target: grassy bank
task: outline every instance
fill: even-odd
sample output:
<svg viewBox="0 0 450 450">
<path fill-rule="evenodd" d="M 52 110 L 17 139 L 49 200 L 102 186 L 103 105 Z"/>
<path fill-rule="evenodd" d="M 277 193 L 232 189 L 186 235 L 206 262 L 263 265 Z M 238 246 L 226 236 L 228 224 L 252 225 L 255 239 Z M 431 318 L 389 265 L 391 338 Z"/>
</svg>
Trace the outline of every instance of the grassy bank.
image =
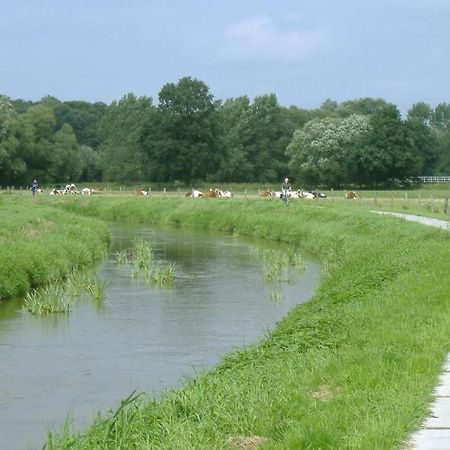
<svg viewBox="0 0 450 450">
<path fill-rule="evenodd" d="M 0 239 L 0 299 L 23 295 L 31 289 L 65 277 L 76 269 L 90 266 L 96 261 L 103 257 L 108 246 L 109 236 L 107 228 L 102 221 L 78 216 L 55 209 L 50 206 L 29 197 L 25 198 L 19 196 L 5 195 L 0 197 L 0 212 L 1 216 Z"/>
<path fill-rule="evenodd" d="M 450 257 L 450 233 L 375 214 L 339 203 L 293 203 L 287 208 L 281 202 L 236 200 L 228 201 L 128 198 L 63 198 L 56 200 L 58 206 L 72 212 L 90 215 L 108 220 L 121 220 L 154 224 L 173 224 L 201 229 L 215 229 L 298 243 L 303 250 L 321 258 L 324 267 L 322 282 L 312 301 L 293 310 L 268 337 L 258 344 L 229 355 L 216 369 L 187 382 L 182 390 L 166 393 L 157 402 L 145 396 L 124 400 L 117 411 L 98 417 L 89 429 L 79 432 L 66 432 L 57 438 L 50 438 L 47 448 L 108 449 L 202 449 L 251 448 L 250 443 L 260 443 L 258 448 L 285 449 L 383 449 L 403 448 L 411 432 L 419 427 L 427 409 L 444 357 L 450 346 L 450 303 L 448 293 L 448 264 Z"/>
</svg>

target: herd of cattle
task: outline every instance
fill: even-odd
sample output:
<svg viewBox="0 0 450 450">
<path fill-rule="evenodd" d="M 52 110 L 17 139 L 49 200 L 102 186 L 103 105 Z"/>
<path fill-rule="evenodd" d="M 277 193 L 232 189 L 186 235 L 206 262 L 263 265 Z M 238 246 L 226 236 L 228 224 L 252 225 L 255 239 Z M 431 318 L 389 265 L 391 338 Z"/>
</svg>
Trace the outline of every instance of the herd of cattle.
<svg viewBox="0 0 450 450">
<path fill-rule="evenodd" d="M 58 187 L 53 189 L 48 193 L 51 195 L 64 195 L 69 194 L 76 195 L 74 194 L 90 195 L 102 192 L 102 188 L 98 189 L 87 188 L 89 187 L 84 188 L 80 191 L 77 189 L 75 184 L 69 184 L 71 185 L 66 185 L 65 188 Z"/>
<path fill-rule="evenodd" d="M 75 184 L 68 184 L 64 188 L 58 187 L 53 189 L 48 193 L 51 195 L 64 195 L 68 194 L 75 195 L 75 194 L 88 195 L 99 194 L 103 192 L 103 188 L 95 189 L 86 187 L 79 191 Z M 226 191 L 216 188 L 214 189 L 210 189 L 204 192 L 194 189 L 185 193 L 184 196 L 194 198 L 232 198 L 234 194 L 230 191 Z M 305 191 L 302 189 L 297 190 L 290 190 L 288 194 L 291 199 L 306 199 L 327 198 L 326 194 L 318 191 Z M 282 198 L 283 194 L 281 191 L 259 190 L 259 196 L 263 197 Z M 345 195 L 345 199 L 355 199 L 360 196 L 354 191 L 348 191 Z M 148 196 L 150 191 L 139 190 L 135 190 L 131 193 L 136 196 Z M 39 192 L 43 192 L 40 188 Z"/>
</svg>

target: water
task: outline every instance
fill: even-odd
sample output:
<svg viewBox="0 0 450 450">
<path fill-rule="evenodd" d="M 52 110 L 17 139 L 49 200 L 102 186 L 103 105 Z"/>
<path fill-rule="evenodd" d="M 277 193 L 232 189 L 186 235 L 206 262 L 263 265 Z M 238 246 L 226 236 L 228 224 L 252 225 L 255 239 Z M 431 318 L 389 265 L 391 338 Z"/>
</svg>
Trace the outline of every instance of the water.
<svg viewBox="0 0 450 450">
<path fill-rule="evenodd" d="M 69 315 L 55 315 L 36 317 L 21 309 L 20 300 L 0 304 L 0 448 L 9 449 L 42 448 L 48 429 L 60 430 L 69 412 L 77 428 L 87 425 L 99 410 L 114 408 L 134 390 L 150 392 L 157 396 L 163 389 L 180 387 L 183 378 L 212 367 L 228 352 L 263 338 L 292 307 L 309 299 L 319 281 L 319 266 L 308 260 L 305 271 L 294 283 L 272 284 L 265 282 L 261 258 L 257 256 L 262 244 L 224 235 L 112 225 L 113 241 L 111 253 L 98 269 L 98 276 L 107 284 L 107 298 L 103 307 L 86 298 L 80 299 Z M 148 287 L 144 281 L 132 279 L 127 268 L 116 263 L 113 257 L 114 252 L 127 248 L 135 237 L 153 240 L 157 259 L 175 263 L 175 279 L 172 287 Z M 281 297 L 276 302 L 272 298 L 273 291 Z"/>
</svg>

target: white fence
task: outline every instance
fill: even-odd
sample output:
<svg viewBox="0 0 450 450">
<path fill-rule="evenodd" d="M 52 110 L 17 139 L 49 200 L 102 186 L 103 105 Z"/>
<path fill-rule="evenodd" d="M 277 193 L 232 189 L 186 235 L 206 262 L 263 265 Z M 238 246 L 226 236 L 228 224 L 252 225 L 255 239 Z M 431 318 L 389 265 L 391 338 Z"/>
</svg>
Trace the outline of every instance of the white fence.
<svg viewBox="0 0 450 450">
<path fill-rule="evenodd" d="M 450 176 L 419 176 L 418 178 L 424 183 L 450 183 Z"/>
</svg>

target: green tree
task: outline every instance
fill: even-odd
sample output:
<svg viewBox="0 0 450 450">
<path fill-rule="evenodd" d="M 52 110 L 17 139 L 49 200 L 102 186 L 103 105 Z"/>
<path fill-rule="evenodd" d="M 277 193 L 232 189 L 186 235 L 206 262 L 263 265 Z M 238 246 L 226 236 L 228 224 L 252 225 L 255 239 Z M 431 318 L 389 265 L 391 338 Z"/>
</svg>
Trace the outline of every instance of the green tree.
<svg viewBox="0 0 450 450">
<path fill-rule="evenodd" d="M 352 180 L 362 186 L 374 187 L 384 185 L 390 185 L 401 182 L 406 179 L 418 176 L 422 173 L 423 160 L 411 137 L 407 126 L 401 119 L 398 109 L 393 105 L 389 105 L 376 112 L 370 118 L 370 130 L 362 135 L 354 148 L 350 162 Z"/>
<path fill-rule="evenodd" d="M 27 169 L 27 166 L 21 155 L 20 146 L 20 132 L 21 128 L 18 117 L 9 98 L 4 96 L 0 96 L 0 175 L 2 180 L 2 184 L 7 185 L 14 185 L 21 184 L 24 180 L 24 175 Z"/>
<path fill-rule="evenodd" d="M 138 97 L 130 93 L 109 105 L 101 121 L 99 131 L 101 139 L 100 151 L 101 155 L 101 166 L 104 179 L 111 181 L 125 182 L 134 181 L 141 181 L 145 179 L 147 159 L 141 145 L 141 138 L 146 117 L 153 109 L 152 100 L 148 97 Z"/>
<path fill-rule="evenodd" d="M 415 103 L 408 112 L 406 123 L 408 134 L 412 142 L 412 144 L 421 156 L 423 161 L 422 170 L 422 175 L 434 175 L 439 158 L 436 136 L 431 127 L 433 119 L 433 110 L 429 105 L 423 102 Z"/>
<path fill-rule="evenodd" d="M 189 185 L 196 180 L 211 179 L 217 171 L 220 160 L 219 149 L 218 103 L 214 99 L 207 86 L 204 82 L 184 76 L 177 84 L 169 83 L 162 88 L 159 94 L 159 103 L 156 115 L 149 116 L 142 138 L 142 143 L 148 158 L 148 172 L 150 177 L 157 181 L 172 181 L 179 180 Z"/>
<path fill-rule="evenodd" d="M 289 167 L 302 183 L 311 186 L 323 185 L 333 187 L 337 187 L 348 182 L 348 162 L 353 148 L 359 137 L 370 130 L 369 120 L 366 116 L 353 115 L 344 119 L 333 118 L 323 119 L 314 119 L 306 124 L 303 128 L 296 131 L 286 151 L 290 159 Z"/>
<path fill-rule="evenodd" d="M 250 101 L 248 97 L 244 96 L 233 99 L 227 99 L 219 109 L 221 142 L 223 149 L 219 170 L 216 177 L 221 181 L 236 182 L 248 181 L 250 173 L 254 173 L 254 169 L 248 159 L 247 146 L 251 138 L 251 131 L 249 121 Z"/>
</svg>

